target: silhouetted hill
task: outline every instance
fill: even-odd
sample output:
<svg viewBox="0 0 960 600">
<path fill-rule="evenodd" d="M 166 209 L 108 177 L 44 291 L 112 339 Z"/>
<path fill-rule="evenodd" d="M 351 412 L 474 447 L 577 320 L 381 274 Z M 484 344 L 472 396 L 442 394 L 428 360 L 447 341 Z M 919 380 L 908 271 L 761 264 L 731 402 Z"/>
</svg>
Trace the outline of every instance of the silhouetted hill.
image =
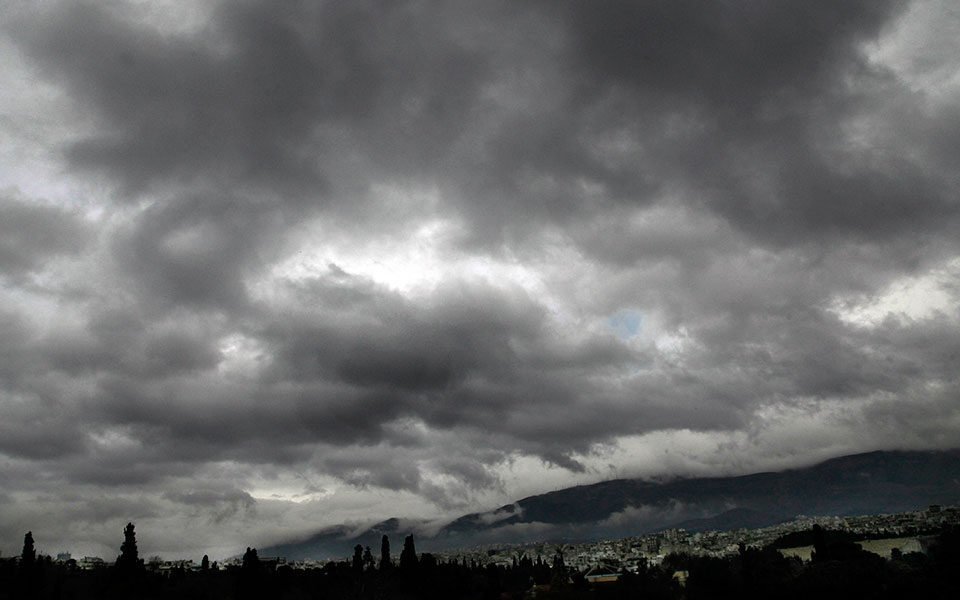
<svg viewBox="0 0 960 600">
<path fill-rule="evenodd" d="M 263 549 L 262 555 L 282 554 L 292 558 L 348 555 L 355 544 L 370 545 L 376 554 L 382 534 L 387 533 L 396 545 L 405 533 L 416 532 L 418 548 L 426 550 L 473 545 L 480 543 L 509 543 L 549 539 L 589 539 L 635 535 L 674 526 L 700 530 L 766 526 L 800 515 L 850 515 L 900 512 L 920 508 L 932 503 L 960 504 L 960 450 L 943 451 L 881 451 L 837 458 L 806 468 L 733 477 L 678 479 L 661 483 L 631 479 L 614 480 L 560 490 L 523 499 L 489 512 L 468 514 L 449 523 L 434 535 L 423 535 L 423 523 L 389 520 L 356 535 L 344 527 L 329 528 L 306 540 Z"/>
</svg>

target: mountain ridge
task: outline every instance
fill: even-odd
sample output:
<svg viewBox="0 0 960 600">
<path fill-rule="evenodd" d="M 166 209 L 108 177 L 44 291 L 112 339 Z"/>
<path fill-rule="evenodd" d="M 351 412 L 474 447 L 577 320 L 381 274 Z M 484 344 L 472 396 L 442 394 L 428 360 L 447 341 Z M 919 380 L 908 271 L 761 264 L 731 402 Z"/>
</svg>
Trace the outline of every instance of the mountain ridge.
<svg viewBox="0 0 960 600">
<path fill-rule="evenodd" d="M 341 525 L 328 527 L 304 539 L 263 548 L 264 555 L 284 555 L 291 559 L 346 556 L 357 543 L 379 549 L 380 535 L 415 533 L 420 549 L 435 550 L 483 544 L 514 543 L 551 539 L 594 539 L 642 534 L 670 527 L 734 528 L 772 525 L 800 514 L 824 514 L 849 515 L 907 511 L 931 504 L 960 503 L 960 449 L 933 451 L 876 451 L 832 458 L 808 467 L 724 477 L 676 478 L 658 482 L 623 478 L 576 486 L 530 496 L 485 512 L 475 512 L 460 516 L 427 536 L 427 522 L 392 518 L 380 522 L 355 536 L 348 533 L 357 529 Z"/>
</svg>

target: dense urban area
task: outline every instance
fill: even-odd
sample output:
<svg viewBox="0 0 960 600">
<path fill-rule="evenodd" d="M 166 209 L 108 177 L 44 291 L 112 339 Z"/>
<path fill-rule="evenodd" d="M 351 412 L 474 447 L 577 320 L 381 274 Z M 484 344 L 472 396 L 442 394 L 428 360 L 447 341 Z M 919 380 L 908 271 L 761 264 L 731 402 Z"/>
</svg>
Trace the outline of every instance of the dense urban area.
<svg viewBox="0 0 960 600">
<path fill-rule="evenodd" d="M 687 554 L 699 556 L 722 557 L 737 555 L 742 544 L 747 547 L 758 548 L 774 545 L 784 554 L 809 560 L 812 543 L 790 547 L 782 545 L 793 540 L 804 540 L 802 533 L 811 531 L 814 525 L 846 534 L 846 538 L 858 540 L 864 550 L 888 556 L 893 547 L 905 552 L 922 550 L 930 535 L 947 526 L 960 526 L 960 507 L 942 507 L 934 504 L 928 510 L 895 514 L 845 517 L 799 516 L 792 521 L 764 528 L 721 531 L 690 532 L 682 529 L 671 529 L 646 535 L 613 540 L 559 544 L 542 543 L 511 546 L 495 546 L 443 554 L 443 556 L 458 559 L 464 558 L 483 564 L 493 563 L 499 566 L 509 566 L 518 554 L 549 556 L 558 551 L 563 551 L 566 565 L 582 571 L 602 568 L 635 572 L 642 565 L 659 565 L 670 554 Z"/>
<path fill-rule="evenodd" d="M 585 542 L 559 541 L 485 546 L 434 553 L 416 553 L 414 536 L 406 536 L 400 554 L 391 554 L 390 539 L 384 536 L 376 558 L 370 547 L 356 546 L 352 557 L 323 560 L 288 560 L 284 557 L 259 556 L 255 548 L 227 560 L 139 558 L 134 524 L 128 525 L 116 560 L 59 553 L 55 557 L 37 554 L 32 532 L 25 533 L 23 550 L 20 556 L 0 557 L 0 598 L 109 598 L 113 597 L 180 598 L 622 598 L 641 596 L 653 598 L 801 597 L 816 594 L 826 597 L 894 598 L 899 596 L 957 598 L 956 568 L 960 566 L 960 507 L 932 505 L 921 511 L 867 516 L 804 516 L 770 527 L 724 531 L 691 531 L 672 529 L 622 539 Z"/>
</svg>

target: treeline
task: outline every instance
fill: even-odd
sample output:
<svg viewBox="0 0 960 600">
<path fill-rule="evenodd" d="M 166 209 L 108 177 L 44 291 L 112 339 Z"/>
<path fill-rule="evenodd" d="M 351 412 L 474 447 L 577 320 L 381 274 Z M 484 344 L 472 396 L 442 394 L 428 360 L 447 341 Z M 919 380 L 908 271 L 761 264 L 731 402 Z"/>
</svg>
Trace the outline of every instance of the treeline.
<svg viewBox="0 0 960 600">
<path fill-rule="evenodd" d="M 804 562 L 795 557 L 785 557 L 772 545 L 761 549 L 741 547 L 736 555 L 724 559 L 689 555 L 670 555 L 665 558 L 661 568 L 687 574 L 683 597 L 689 600 L 706 599 L 743 599 L 782 598 L 787 600 L 816 599 L 854 599 L 901 600 L 905 598 L 946 599 L 960 598 L 960 530 L 954 528 L 942 530 L 931 545 L 927 554 L 916 552 L 904 554 L 895 548 L 888 559 L 864 550 L 839 532 L 828 531 L 815 526 L 808 533 L 813 546 L 810 561 Z"/>
<path fill-rule="evenodd" d="M 822 530 L 828 543 L 845 541 L 852 542 L 891 538 L 891 532 L 854 532 L 842 530 Z M 770 545 L 775 548 L 780 549 L 810 546 L 814 545 L 814 529 L 789 532 L 774 540 Z M 896 537 L 930 537 L 935 536 L 942 530 L 942 526 L 913 527 L 902 533 L 898 533 Z"/>
<path fill-rule="evenodd" d="M 856 544 L 816 527 L 809 532 L 814 548 L 811 560 L 805 563 L 796 558 L 787 558 L 774 548 L 740 548 L 737 554 L 724 558 L 671 554 L 659 565 L 641 565 L 636 572 L 621 572 L 617 581 L 591 583 L 584 574 L 567 566 L 560 551 L 549 560 L 519 554 L 510 566 L 483 565 L 465 560 L 443 560 L 429 553 L 417 554 L 412 536 L 407 536 L 397 562 L 392 559 L 388 536 L 383 537 L 379 557 L 375 558 L 370 549 L 356 546 L 351 560 L 328 563 L 321 568 L 303 571 L 260 558 L 254 548 L 248 548 L 240 565 L 221 568 L 204 558 L 199 571 L 177 568 L 163 574 L 146 568 L 137 551 L 133 524 L 128 524 L 116 563 L 103 569 L 81 570 L 73 563 L 62 564 L 36 554 L 32 534 L 26 533 L 21 557 L 0 562 L 0 599 L 83 599 L 102 598 L 215 600 L 220 599 L 438 599 L 603 598 L 617 599 L 636 598 L 690 600 L 783 598 L 788 600 L 846 598 L 879 599 L 925 598 L 960 599 L 960 529 L 942 530 L 926 554 L 893 552 L 888 559 L 864 551 Z"/>
</svg>

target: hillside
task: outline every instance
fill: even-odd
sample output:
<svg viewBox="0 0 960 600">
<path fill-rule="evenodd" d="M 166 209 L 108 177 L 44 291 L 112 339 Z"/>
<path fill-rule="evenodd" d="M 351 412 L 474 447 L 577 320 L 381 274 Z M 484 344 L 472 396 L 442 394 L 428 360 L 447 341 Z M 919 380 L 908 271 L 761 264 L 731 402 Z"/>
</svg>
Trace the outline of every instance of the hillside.
<svg viewBox="0 0 960 600">
<path fill-rule="evenodd" d="M 806 468 L 729 477 L 678 479 L 661 483 L 632 479 L 621 479 L 568 488 L 523 499 L 488 512 L 468 514 L 453 521 L 431 536 L 421 535 L 422 524 L 389 519 L 357 535 L 343 526 L 326 529 L 304 540 L 263 548 L 262 555 L 282 555 L 292 558 L 346 556 L 357 542 L 377 550 L 383 533 L 389 535 L 397 553 L 404 534 L 416 533 L 418 548 L 426 550 L 468 546 L 480 543 L 511 543 L 536 540 L 589 539 L 634 535 L 674 526 L 700 530 L 766 526 L 799 515 L 851 515 L 899 512 L 920 508 L 933 503 L 960 504 L 960 450 L 930 452 L 910 451 L 881 451 L 837 458 Z"/>
</svg>

